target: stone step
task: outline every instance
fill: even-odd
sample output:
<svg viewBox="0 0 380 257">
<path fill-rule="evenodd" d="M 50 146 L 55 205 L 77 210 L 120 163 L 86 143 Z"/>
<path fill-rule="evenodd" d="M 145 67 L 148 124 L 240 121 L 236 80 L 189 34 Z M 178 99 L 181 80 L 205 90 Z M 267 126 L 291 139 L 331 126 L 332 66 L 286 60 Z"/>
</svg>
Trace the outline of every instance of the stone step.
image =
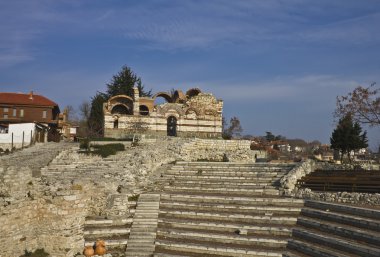
<svg viewBox="0 0 380 257">
<path fill-rule="evenodd" d="M 367 244 L 371 244 L 375 246 L 380 246 L 380 233 L 375 232 L 362 229 L 358 229 L 353 227 L 337 223 L 329 222 L 322 220 L 303 217 L 299 217 L 297 223 L 297 224 L 306 228 L 310 228 L 315 230 L 319 230 L 323 232 L 359 241 L 366 242 Z"/>
<path fill-rule="evenodd" d="M 234 247 L 226 245 L 205 245 L 198 243 L 191 242 L 187 243 L 181 242 L 172 242 L 162 239 L 156 239 L 156 250 L 158 247 L 158 251 L 167 250 L 172 250 L 180 252 L 182 251 L 194 253 L 198 254 L 198 256 L 204 256 L 204 254 L 210 254 L 216 256 L 235 256 L 246 257 L 261 256 L 265 256 L 282 257 L 282 251 L 278 251 L 271 249 L 250 249 Z"/>
<path fill-rule="evenodd" d="M 160 249 L 160 246 L 157 246 L 154 254 L 153 257 L 198 257 L 200 256 L 198 253 L 182 251 L 176 251 L 165 249 Z M 201 257 L 209 257 L 224 256 L 222 255 L 210 254 L 202 253 Z"/>
<path fill-rule="evenodd" d="M 231 165 L 216 165 L 209 163 L 209 165 L 175 165 L 170 168 L 173 169 L 195 169 L 199 168 L 210 169 L 219 169 L 224 170 L 222 169 L 239 170 L 254 170 L 258 169 L 269 170 L 288 170 L 294 168 L 292 167 L 281 166 L 267 165 L 257 165 L 253 164 L 235 165 L 231 163 L 229 164 Z"/>
<path fill-rule="evenodd" d="M 238 231 L 245 231 L 249 235 L 277 236 L 290 236 L 291 232 L 292 226 L 281 225 L 277 226 L 267 226 L 263 224 L 246 224 L 242 223 L 222 222 L 218 222 L 208 221 L 185 219 L 169 219 L 165 218 L 158 221 L 159 222 L 158 227 L 178 229 L 195 229 L 206 230 L 212 232 L 217 232 L 234 233 Z"/>
<path fill-rule="evenodd" d="M 380 210 L 370 209 L 357 207 L 341 204 L 325 202 L 308 200 L 306 201 L 305 202 L 305 206 L 308 207 L 316 209 L 324 210 L 328 209 L 331 211 L 348 214 L 350 215 L 354 215 L 357 217 L 359 216 L 367 218 L 376 219 L 380 220 Z"/>
<path fill-rule="evenodd" d="M 171 184 L 169 183 L 165 186 L 166 188 L 170 187 L 168 188 L 176 187 L 174 188 L 183 187 L 199 188 L 203 189 L 205 188 L 211 190 L 218 189 L 239 190 L 246 190 L 267 189 L 271 189 L 275 190 L 275 186 L 271 185 L 272 184 L 253 185 L 243 184 L 241 185 L 237 183 L 229 184 L 218 184 L 198 183 L 189 183 L 175 182 Z"/>
<path fill-rule="evenodd" d="M 372 219 L 359 217 L 351 215 L 349 215 L 341 213 L 337 213 L 328 211 L 317 210 L 315 209 L 305 208 L 301 210 L 301 214 L 306 217 L 321 219 L 332 222 L 339 223 L 369 230 L 376 232 L 380 232 L 380 221 Z"/>
<path fill-rule="evenodd" d="M 192 203 L 170 202 L 165 201 L 160 204 L 163 209 L 189 210 L 197 211 L 197 210 L 201 211 L 204 210 L 216 212 L 240 213 L 242 214 L 246 213 L 251 214 L 263 214 L 270 213 L 280 215 L 298 215 L 302 208 L 283 207 L 261 206 L 248 206 L 233 204 L 218 204 Z"/>
<path fill-rule="evenodd" d="M 323 245 L 349 253 L 357 254 L 361 256 L 376 257 L 380 256 L 380 249 L 368 246 L 362 243 L 350 240 L 339 238 L 330 234 L 319 232 L 321 231 L 307 230 L 296 228 L 293 231 L 293 237 L 297 239 L 297 238 L 301 238 L 305 241 L 312 242 L 314 243 L 312 244 Z"/>
<path fill-rule="evenodd" d="M 152 256 L 154 251 L 154 243 L 156 236 L 157 227 L 158 219 L 158 214 L 160 198 L 160 194 L 141 194 L 138 201 L 129 239 L 129 243 L 126 250 L 125 256 Z"/>
<path fill-rule="evenodd" d="M 154 211 L 158 209 L 160 207 L 156 206 L 158 207 L 142 208 L 138 208 L 135 212 L 135 213 L 134 217 L 138 217 L 140 215 L 154 215 Z"/>
<path fill-rule="evenodd" d="M 284 257 L 299 257 L 303 256 L 322 257 L 345 257 L 352 256 L 338 250 L 329 248 L 329 247 L 312 244 L 300 240 L 292 239 L 288 241 L 288 242 L 287 248 L 294 251 L 284 253 Z"/>
<path fill-rule="evenodd" d="M 252 177 L 252 178 L 237 176 L 223 176 L 195 175 L 168 175 L 167 174 L 163 175 L 164 179 L 162 180 L 166 181 L 169 179 L 174 179 L 177 181 L 200 181 L 221 182 L 232 182 L 239 183 L 246 182 L 267 183 L 272 181 L 272 180 L 277 178 L 277 176 L 261 177 Z"/>
<path fill-rule="evenodd" d="M 115 225 L 126 225 L 131 224 L 133 220 L 132 218 L 118 219 L 112 219 L 101 217 L 86 217 L 85 223 L 85 227 L 87 225 L 93 225 L 100 226 L 102 225 L 106 226 Z"/>
<path fill-rule="evenodd" d="M 183 186 L 177 186 L 173 185 L 175 186 L 165 186 L 164 189 L 167 193 L 170 192 L 170 193 L 179 192 L 195 192 L 199 194 L 208 193 L 215 193 L 235 195 L 247 195 L 251 196 L 256 195 L 279 195 L 279 191 L 275 189 L 261 189 L 263 188 L 255 189 L 250 189 L 228 188 L 210 188 Z"/>
<path fill-rule="evenodd" d="M 117 234 L 129 234 L 130 230 L 130 228 L 129 227 L 115 226 L 109 227 L 85 227 L 84 231 L 84 235 L 98 235 Z"/>
<path fill-rule="evenodd" d="M 183 186 L 187 187 L 188 186 L 208 187 L 213 188 L 225 187 L 226 188 L 235 188 L 240 186 L 242 188 L 260 188 L 273 187 L 272 185 L 272 181 L 264 183 L 248 182 L 236 183 L 238 182 L 211 182 L 204 180 L 205 181 L 200 181 L 182 180 L 184 181 L 178 180 L 174 180 L 176 181 L 168 181 L 167 185 Z"/>
<path fill-rule="evenodd" d="M 228 162 L 191 162 L 177 161 L 174 167 L 180 166 L 179 167 L 193 166 L 197 166 L 204 167 L 204 166 L 209 167 L 271 167 L 276 168 L 274 167 L 283 168 L 292 168 L 296 165 L 292 164 L 282 164 L 262 163 L 248 163 Z"/>
<path fill-rule="evenodd" d="M 155 257 L 190 257 L 195 255 L 183 254 L 179 254 L 181 255 L 177 254 L 173 253 L 174 254 L 164 253 L 156 253 L 152 256 Z"/>
<path fill-rule="evenodd" d="M 251 236 L 243 235 L 239 235 L 235 233 L 212 233 L 207 231 L 197 230 L 188 230 L 172 229 L 169 231 L 163 228 L 159 228 L 157 232 L 157 238 L 163 238 L 166 240 L 181 240 L 185 241 L 192 240 L 199 240 L 206 244 L 220 243 L 221 244 L 229 244 L 233 245 L 237 247 L 250 247 L 255 246 L 260 247 L 285 248 L 287 243 L 287 239 L 279 239 L 267 238 Z"/>
<path fill-rule="evenodd" d="M 240 178 L 241 179 L 246 177 L 247 178 L 256 178 L 281 177 L 287 174 L 286 172 L 270 172 L 262 171 L 264 172 L 254 171 L 223 171 L 217 170 L 213 171 L 198 169 L 200 170 L 195 170 L 173 171 L 167 171 L 164 176 L 174 176 L 178 177 L 185 176 L 199 176 L 197 177 L 206 176 L 211 176 L 218 177 L 216 176 L 229 177 L 233 177 L 235 176 Z"/>
<path fill-rule="evenodd" d="M 239 204 L 244 205 L 255 206 L 259 205 L 262 206 L 266 205 L 273 206 L 280 206 L 299 207 L 303 206 L 304 201 L 300 199 L 289 198 L 281 197 L 240 197 L 225 195 L 227 196 L 209 195 L 195 195 L 184 193 L 178 194 L 174 194 L 162 193 L 161 196 L 162 201 L 175 201 L 179 202 L 200 203 L 208 203 L 231 204 Z"/>
<path fill-rule="evenodd" d="M 138 227 L 134 228 L 132 232 L 133 232 L 133 235 L 149 235 L 154 236 L 156 233 L 156 228 L 150 225 L 149 226 L 143 227 Z"/>
<path fill-rule="evenodd" d="M 269 186 L 271 185 L 271 181 L 267 182 L 263 182 L 259 183 L 254 180 L 250 182 L 246 180 L 242 182 L 230 181 L 225 181 L 219 180 L 209 181 L 204 179 L 202 180 L 195 180 L 188 179 L 184 180 L 175 180 L 175 185 L 199 185 L 213 187 L 219 187 L 221 186 L 226 187 L 233 186 L 254 187 L 262 187 Z M 170 183 L 170 181 L 167 182 Z"/>
<path fill-rule="evenodd" d="M 236 214 L 221 213 L 194 211 L 179 211 L 168 209 L 169 210 L 160 209 L 160 213 L 159 217 L 160 219 L 171 218 L 186 219 L 187 218 L 195 220 L 197 219 L 204 220 L 224 221 L 229 222 L 237 222 L 263 224 L 263 223 L 270 224 L 281 224 L 296 225 L 297 217 L 290 217 L 286 216 L 282 217 L 267 215 L 258 215 Z"/>
<path fill-rule="evenodd" d="M 107 247 L 108 246 L 126 246 L 128 242 L 128 238 L 121 238 L 113 239 L 111 238 L 107 239 L 103 237 L 102 236 L 102 240 L 105 241 Z M 87 238 L 86 237 L 84 246 L 93 246 L 97 240 L 98 239 L 100 239 L 96 237 L 92 238 Z"/>
</svg>

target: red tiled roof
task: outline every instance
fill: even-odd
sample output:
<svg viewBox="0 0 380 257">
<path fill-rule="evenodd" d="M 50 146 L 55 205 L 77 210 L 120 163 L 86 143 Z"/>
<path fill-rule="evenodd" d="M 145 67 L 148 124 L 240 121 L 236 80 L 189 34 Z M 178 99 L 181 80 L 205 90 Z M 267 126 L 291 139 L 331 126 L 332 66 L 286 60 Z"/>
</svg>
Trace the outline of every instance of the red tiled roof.
<svg viewBox="0 0 380 257">
<path fill-rule="evenodd" d="M 58 106 L 56 103 L 45 97 L 40 95 L 38 95 L 31 93 L 27 94 L 17 93 L 4 93 L 0 92 L 0 104 L 16 104 L 27 105 L 48 106 Z"/>
</svg>

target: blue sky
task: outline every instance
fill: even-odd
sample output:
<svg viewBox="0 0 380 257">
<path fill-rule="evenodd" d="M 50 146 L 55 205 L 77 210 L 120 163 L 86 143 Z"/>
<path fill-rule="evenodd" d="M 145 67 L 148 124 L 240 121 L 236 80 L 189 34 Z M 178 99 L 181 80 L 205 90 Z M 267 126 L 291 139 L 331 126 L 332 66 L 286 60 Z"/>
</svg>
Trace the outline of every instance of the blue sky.
<svg viewBox="0 0 380 257">
<path fill-rule="evenodd" d="M 225 103 L 224 113 L 227 117 L 238 116 L 242 123 L 245 134 L 264 135 L 266 130 L 292 138 L 317 139 L 327 144 L 334 126 L 333 115 L 336 95 L 346 94 L 358 85 L 368 85 L 372 82 L 380 82 L 380 1 L 376 0 L 285 0 L 191 0 L 175 1 L 163 0 L 141 1 L 113 0 L 109 1 L 93 0 L 23 0 L 0 0 L 0 91 L 11 92 L 27 92 L 31 90 L 55 100 L 62 108 L 67 105 L 77 106 L 94 95 L 96 91 L 105 91 L 105 85 L 123 65 L 128 65 L 142 78 L 143 84 L 154 92 L 176 88 L 185 90 L 191 87 L 198 87 L 223 99 Z M 376 147 L 380 144 L 380 128 L 369 130 L 371 146 Z"/>
</svg>

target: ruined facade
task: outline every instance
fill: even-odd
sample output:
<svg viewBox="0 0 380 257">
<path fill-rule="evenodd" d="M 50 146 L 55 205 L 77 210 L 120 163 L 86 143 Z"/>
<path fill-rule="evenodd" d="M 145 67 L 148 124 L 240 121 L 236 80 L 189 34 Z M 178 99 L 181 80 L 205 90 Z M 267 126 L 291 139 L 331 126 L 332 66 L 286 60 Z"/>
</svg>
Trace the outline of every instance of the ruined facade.
<svg viewBox="0 0 380 257">
<path fill-rule="evenodd" d="M 184 94 L 181 90 L 177 90 L 172 94 L 165 92 L 160 92 L 151 97 L 140 97 L 138 89 L 135 86 L 133 98 L 126 95 L 118 95 L 111 98 L 103 105 L 104 117 L 104 133 L 105 137 L 121 138 L 134 134 L 141 134 L 159 136 L 197 137 L 204 138 L 220 138 L 222 133 L 222 115 L 223 101 L 215 98 L 211 93 L 203 93 L 197 88 L 190 89 Z M 158 97 L 164 99 L 166 103 L 157 104 Z"/>
</svg>

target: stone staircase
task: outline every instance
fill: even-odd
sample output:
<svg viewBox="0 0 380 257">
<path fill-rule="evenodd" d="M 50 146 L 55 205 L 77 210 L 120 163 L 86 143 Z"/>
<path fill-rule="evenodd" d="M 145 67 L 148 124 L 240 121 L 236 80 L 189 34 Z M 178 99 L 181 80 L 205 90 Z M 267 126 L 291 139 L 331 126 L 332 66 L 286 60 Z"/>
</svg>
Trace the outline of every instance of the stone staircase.
<svg viewBox="0 0 380 257">
<path fill-rule="evenodd" d="M 380 210 L 374 210 L 361 208 L 339 204 L 307 200 L 299 218 L 298 217 L 297 226 L 293 231 L 293 237 L 289 242 L 288 247 L 289 251 L 284 255 L 289 257 L 306 255 L 309 256 L 366 256 L 371 257 L 380 256 Z"/>
<path fill-rule="evenodd" d="M 293 165 L 247 164 L 215 162 L 178 162 L 162 176 L 167 182 L 161 195 L 156 244 L 154 256 L 158 257 L 167 256 L 281 256 L 291 235 L 291 229 L 296 224 L 297 218 L 303 204 L 303 200 L 280 197 L 276 186 L 279 179 L 291 169 Z"/>
<path fill-rule="evenodd" d="M 136 205 L 136 201 L 129 201 L 120 195 L 115 195 L 111 213 L 114 215 L 100 216 L 90 216 L 86 217 L 84 228 L 84 237 L 86 246 L 94 245 L 97 239 L 104 240 L 110 253 L 118 252 L 116 253 L 125 252 L 125 251 L 129 237 L 135 211 Z M 119 198 L 123 198 L 122 200 Z"/>
<path fill-rule="evenodd" d="M 101 239 L 105 241 L 107 248 L 111 253 L 117 251 L 117 252 L 124 251 L 126 247 L 130 232 L 132 221 L 132 217 L 126 218 L 109 218 L 97 216 L 92 217 L 86 217 L 84 232 L 85 246 L 93 246 L 97 239 Z"/>
<path fill-rule="evenodd" d="M 140 194 L 139 199 L 134 217 L 128 244 L 125 257 L 147 256 L 146 257 L 152 256 L 155 248 L 155 243 L 157 229 L 158 215 L 160 199 L 160 194 Z"/>
</svg>

